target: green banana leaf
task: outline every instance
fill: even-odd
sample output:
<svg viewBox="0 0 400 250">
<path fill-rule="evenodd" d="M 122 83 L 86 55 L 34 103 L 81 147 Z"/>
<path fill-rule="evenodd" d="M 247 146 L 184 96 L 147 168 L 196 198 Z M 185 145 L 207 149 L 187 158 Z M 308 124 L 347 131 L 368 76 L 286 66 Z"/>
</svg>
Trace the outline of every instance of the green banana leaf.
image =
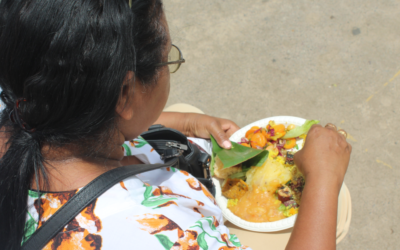
<svg viewBox="0 0 400 250">
<path fill-rule="evenodd" d="M 317 120 L 306 120 L 306 121 L 302 126 L 296 127 L 292 130 L 288 131 L 282 138 L 282 139 L 286 139 L 293 138 L 297 137 L 303 134 L 306 134 L 310 129 L 312 125 L 317 124 L 320 122 Z"/>
<path fill-rule="evenodd" d="M 269 155 L 269 151 L 265 150 L 263 150 L 260 154 L 248 160 L 242 164 L 242 168 L 243 170 L 247 169 L 246 172 L 252 167 L 254 166 L 257 167 L 261 167 L 266 160 L 267 160 Z"/>
<path fill-rule="evenodd" d="M 236 178 L 240 179 L 238 178 L 242 178 L 246 177 L 246 172 L 248 171 L 241 171 L 243 172 L 236 173 L 229 176 L 229 178 L 234 179 Z"/>
<path fill-rule="evenodd" d="M 211 139 L 213 148 L 211 164 L 212 168 L 215 162 L 215 158 L 217 155 L 225 167 L 223 168 L 228 168 L 247 161 L 251 159 L 249 166 L 261 166 L 264 161 L 268 158 L 268 151 L 246 147 L 232 141 L 232 149 L 224 149 L 218 145 L 215 139 L 211 135 Z M 211 173 L 213 176 L 213 167 Z"/>
</svg>

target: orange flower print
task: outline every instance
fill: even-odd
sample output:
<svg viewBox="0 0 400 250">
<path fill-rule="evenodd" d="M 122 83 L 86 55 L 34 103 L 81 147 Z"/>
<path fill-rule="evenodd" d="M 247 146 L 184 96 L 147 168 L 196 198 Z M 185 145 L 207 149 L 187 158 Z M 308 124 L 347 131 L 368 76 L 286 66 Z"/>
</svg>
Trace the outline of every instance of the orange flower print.
<svg viewBox="0 0 400 250">
<path fill-rule="evenodd" d="M 212 195 L 205 186 L 200 183 L 197 179 L 193 178 L 189 178 L 186 180 L 189 185 L 189 187 L 195 190 L 199 191 L 203 191 L 203 192 L 215 205 L 217 204 L 213 196 Z"/>
<path fill-rule="evenodd" d="M 163 193 L 161 193 L 161 188 L 159 187 L 155 189 L 152 193 L 153 196 L 159 196 Z"/>
<path fill-rule="evenodd" d="M 158 208 L 164 207 L 171 206 L 169 205 L 174 205 L 178 206 L 179 205 L 175 202 L 173 201 L 169 201 L 165 203 L 157 206 L 160 207 Z"/>
<path fill-rule="evenodd" d="M 196 202 L 198 203 L 198 206 L 204 206 L 204 203 L 200 201 L 195 200 L 197 201 Z"/>
<path fill-rule="evenodd" d="M 184 236 L 183 230 L 174 222 L 165 216 L 164 215 L 156 214 L 144 214 L 142 215 L 134 216 L 134 220 L 138 223 L 140 224 L 140 229 L 146 231 L 151 234 L 156 234 L 165 231 L 170 231 L 177 230 L 178 232 L 178 237 L 180 238 Z"/>
<path fill-rule="evenodd" d="M 229 240 L 229 236 L 226 234 L 221 234 L 221 238 L 228 246 L 230 242 Z"/>
<path fill-rule="evenodd" d="M 198 234 L 196 231 L 188 230 L 184 232 L 184 236 L 179 238 L 174 244 L 171 250 L 199 250 L 200 248 L 197 241 Z"/>
<path fill-rule="evenodd" d="M 189 187 L 193 189 L 198 191 L 202 190 L 202 187 L 200 182 L 194 178 L 189 178 L 185 181 L 189 184 Z"/>
<path fill-rule="evenodd" d="M 225 246 L 224 246 L 222 247 L 221 247 L 217 250 L 239 250 L 242 248 L 234 246 L 233 247 Z"/>
<path fill-rule="evenodd" d="M 94 211 L 97 199 L 88 206 L 77 216 L 66 225 L 61 232 L 48 242 L 44 249 L 46 250 L 61 249 L 83 249 L 100 250 L 102 245 L 102 240 L 101 236 L 94 234 L 102 229 L 101 222 L 98 217 L 94 213 Z M 37 211 L 42 213 L 39 219 L 38 229 L 63 205 L 77 192 L 72 190 L 72 192 L 52 193 L 47 194 L 41 198 L 41 203 L 39 208 L 39 200 L 35 200 L 34 204 Z"/>
<path fill-rule="evenodd" d="M 189 199 L 191 198 L 183 195 L 177 194 L 173 192 L 167 187 L 162 186 L 158 186 L 153 192 L 152 194 L 155 196 L 165 195 L 173 197 L 180 197 Z"/>
<path fill-rule="evenodd" d="M 189 176 L 189 173 L 183 170 L 180 170 L 180 172 L 186 176 Z"/>
<path fill-rule="evenodd" d="M 221 238 L 225 243 L 227 245 L 218 249 L 223 250 L 229 250 L 227 249 L 231 250 L 234 249 L 234 250 L 238 249 L 236 250 L 242 249 L 239 247 L 234 245 L 230 240 L 229 235 L 225 234 L 221 234 Z"/>
<path fill-rule="evenodd" d="M 89 233 L 88 230 L 79 227 L 79 225 L 75 219 L 73 219 L 66 228 L 64 228 L 62 233 L 57 234 L 42 250 L 52 250 L 56 249 L 58 250 L 77 249 L 88 250 L 86 249 L 95 250 L 100 250 L 102 245 L 102 240 L 101 236 Z"/>
<path fill-rule="evenodd" d="M 39 205 L 39 199 L 35 200 L 34 204 L 35 208 L 37 211 L 41 216 L 39 220 L 38 228 L 42 226 L 42 224 L 46 221 L 62 206 L 72 197 L 75 195 L 76 191 L 70 191 L 72 192 L 52 193 L 48 193 L 40 199 L 40 208 Z"/>
<path fill-rule="evenodd" d="M 197 213 L 198 213 L 203 217 L 205 216 L 200 212 L 198 208 L 193 208 L 193 210 Z"/>
<path fill-rule="evenodd" d="M 122 181 L 121 180 L 120 185 L 123 189 L 127 190 L 127 188 L 125 186 L 124 182 Z"/>
<path fill-rule="evenodd" d="M 147 144 L 148 144 L 145 140 L 141 139 L 136 139 L 132 140 L 129 142 L 131 146 L 136 148 L 140 148 Z"/>
<path fill-rule="evenodd" d="M 216 201 L 214 197 L 209 191 L 206 187 L 201 184 L 202 190 L 205 195 L 216 205 L 217 205 Z"/>
<path fill-rule="evenodd" d="M 213 223 L 215 227 L 218 227 L 219 225 L 219 223 L 215 216 L 213 216 Z"/>
</svg>

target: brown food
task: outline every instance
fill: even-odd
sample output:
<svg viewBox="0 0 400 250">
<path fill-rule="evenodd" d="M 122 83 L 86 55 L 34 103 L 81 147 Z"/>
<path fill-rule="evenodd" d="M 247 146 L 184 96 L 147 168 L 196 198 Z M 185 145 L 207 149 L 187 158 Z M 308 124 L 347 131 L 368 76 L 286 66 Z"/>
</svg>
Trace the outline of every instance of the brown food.
<svg viewBox="0 0 400 250">
<path fill-rule="evenodd" d="M 239 199 L 248 191 L 248 187 L 247 183 L 240 179 L 232 179 L 228 178 L 224 183 L 223 187 L 222 188 L 222 194 L 229 199 Z"/>
<path fill-rule="evenodd" d="M 289 151 L 287 151 L 286 156 L 286 160 L 285 164 L 292 165 L 294 165 L 294 153 Z"/>
<path fill-rule="evenodd" d="M 290 189 L 286 186 L 283 186 L 283 187 L 277 190 L 277 195 L 279 200 L 283 203 L 290 200 L 292 197 L 292 193 Z"/>
</svg>

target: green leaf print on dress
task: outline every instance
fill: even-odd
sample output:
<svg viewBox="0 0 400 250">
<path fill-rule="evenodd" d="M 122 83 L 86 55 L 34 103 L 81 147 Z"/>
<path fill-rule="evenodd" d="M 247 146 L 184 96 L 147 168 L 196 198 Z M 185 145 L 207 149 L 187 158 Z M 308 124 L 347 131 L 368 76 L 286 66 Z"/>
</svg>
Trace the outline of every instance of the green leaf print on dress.
<svg viewBox="0 0 400 250">
<path fill-rule="evenodd" d="M 204 217 L 196 222 L 196 225 L 195 225 L 189 228 L 193 228 L 198 227 L 202 229 L 204 231 L 201 233 L 205 233 L 208 236 L 217 240 L 219 243 L 226 244 L 225 242 L 220 240 L 220 238 L 210 235 L 210 233 L 205 230 L 203 226 L 203 221 L 205 221 L 210 225 L 212 225 L 215 227 L 212 227 L 210 226 L 211 230 L 215 232 L 219 232 L 216 228 L 214 225 L 213 220 L 215 219 L 212 217 Z M 205 239 L 205 236 L 204 237 Z"/>
<path fill-rule="evenodd" d="M 155 236 L 164 247 L 166 250 L 170 250 L 172 247 L 174 243 L 166 236 L 162 234 L 159 234 L 155 235 Z"/>
<path fill-rule="evenodd" d="M 208 250 L 208 245 L 205 239 L 206 233 L 204 232 L 200 234 L 197 239 L 198 244 L 200 248 L 204 250 Z"/>
<path fill-rule="evenodd" d="M 37 225 L 38 224 L 28 210 L 28 214 L 30 218 L 25 222 L 24 236 L 21 245 L 28 240 L 35 231 L 36 231 Z"/>
<path fill-rule="evenodd" d="M 124 144 L 121 145 L 123 146 L 125 153 L 126 151 L 126 156 L 131 156 L 132 154 L 130 149 L 128 145 Z"/>
<path fill-rule="evenodd" d="M 28 190 L 28 196 L 32 198 L 36 198 L 35 199 L 39 198 L 39 193 L 35 191 L 31 190 Z M 44 195 L 43 194 L 42 192 L 40 196 Z"/>
<path fill-rule="evenodd" d="M 232 244 L 238 247 L 242 246 L 241 245 L 241 242 L 240 244 L 239 240 L 235 234 L 231 234 L 230 237 L 230 239 L 229 239 Z"/>
<path fill-rule="evenodd" d="M 139 137 L 129 142 L 131 146 L 136 148 L 140 148 L 149 143 L 143 139 L 143 138 L 139 136 Z"/>
<path fill-rule="evenodd" d="M 236 236 L 232 234 L 228 235 L 220 232 L 217 228 L 219 224 L 219 223 L 214 216 L 209 216 L 211 217 L 205 217 L 195 222 L 197 224 L 189 228 L 194 228 L 199 227 L 202 231 L 197 239 L 198 244 L 202 250 L 208 250 L 207 237 L 212 238 L 216 240 L 220 243 L 224 245 L 229 248 L 239 247 L 241 249 L 242 245 L 241 244 Z M 216 236 L 216 234 L 218 235 L 220 236 Z M 208 228 L 207 226 L 208 223 Z"/>
<path fill-rule="evenodd" d="M 144 185 L 144 186 L 146 189 L 144 193 L 144 199 L 141 203 L 142 205 L 155 209 L 160 208 L 164 206 L 169 205 L 168 203 L 175 204 L 175 205 L 177 204 L 171 201 L 176 200 L 178 199 L 176 198 L 164 198 L 164 196 L 162 195 L 155 196 L 152 192 L 153 191 L 153 187 Z"/>
</svg>

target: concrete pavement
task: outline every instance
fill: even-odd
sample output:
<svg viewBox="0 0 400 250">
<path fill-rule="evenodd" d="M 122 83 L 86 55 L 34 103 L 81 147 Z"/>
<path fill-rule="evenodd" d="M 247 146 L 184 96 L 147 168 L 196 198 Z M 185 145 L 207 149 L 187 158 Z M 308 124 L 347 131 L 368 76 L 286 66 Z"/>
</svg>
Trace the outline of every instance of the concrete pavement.
<svg viewBox="0 0 400 250">
<path fill-rule="evenodd" d="M 399 163 L 400 139 L 400 97 L 400 0 L 339 0 L 335 1 L 293 0 L 201 0 L 165 0 L 164 3 L 173 41 L 181 50 L 187 62 L 171 78 L 171 92 L 168 104 L 183 102 L 194 105 L 211 115 L 233 119 L 240 127 L 266 117 L 278 115 L 289 115 L 335 123 L 349 132 L 353 150 L 351 162 L 345 181 L 352 195 L 353 213 L 351 228 L 346 238 L 338 245 L 338 249 L 400 249 L 397 242 L 400 237 L 400 196 L 397 192 L 400 187 L 400 167 Z"/>
</svg>

